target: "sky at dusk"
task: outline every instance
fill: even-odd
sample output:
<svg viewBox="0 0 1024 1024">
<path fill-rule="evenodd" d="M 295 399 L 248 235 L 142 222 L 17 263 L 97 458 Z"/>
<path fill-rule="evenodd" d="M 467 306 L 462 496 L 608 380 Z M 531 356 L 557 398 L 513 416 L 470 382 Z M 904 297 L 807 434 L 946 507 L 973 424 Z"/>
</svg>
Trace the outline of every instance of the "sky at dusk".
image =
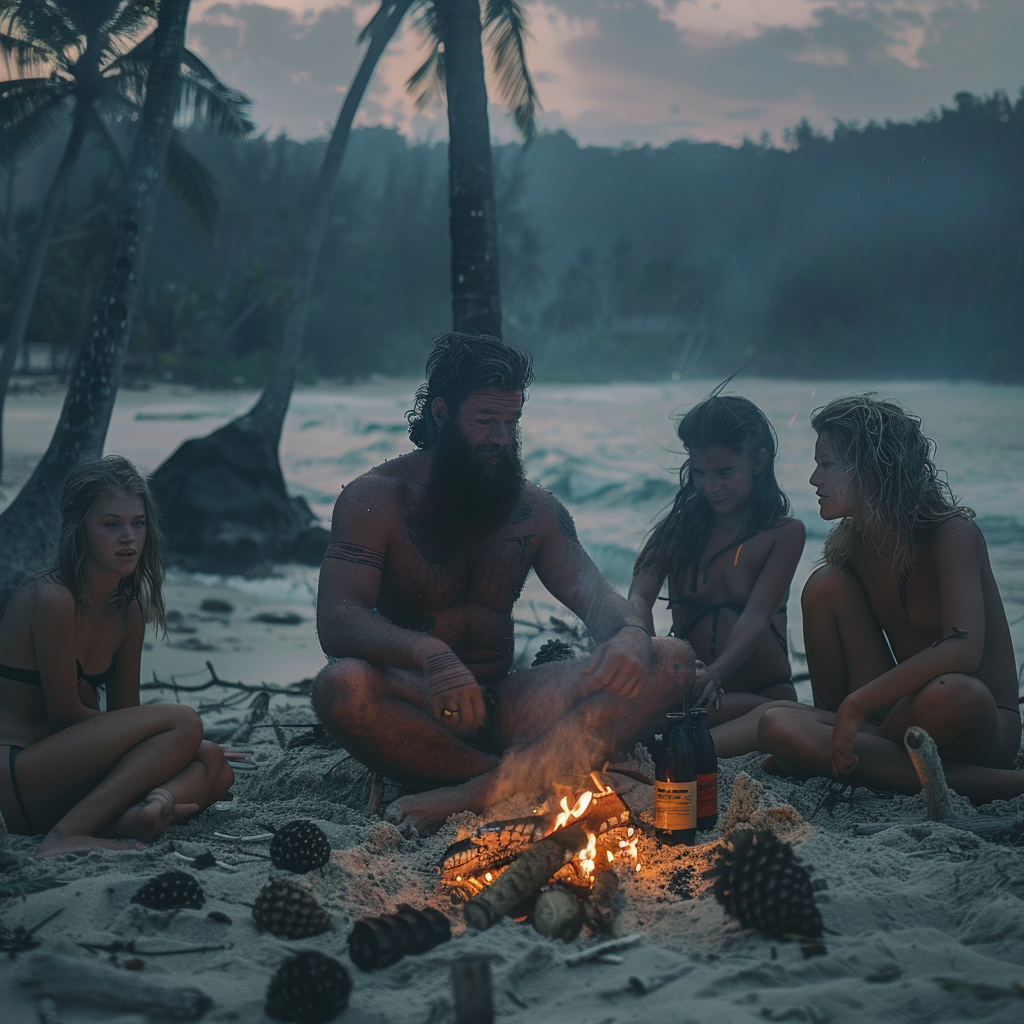
<svg viewBox="0 0 1024 1024">
<path fill-rule="evenodd" d="M 541 130 L 564 129 L 587 144 L 663 144 L 681 138 L 737 143 L 770 132 L 775 142 L 804 115 L 818 128 L 830 131 L 835 120 L 910 119 L 951 101 L 956 91 L 988 92 L 1001 87 L 1014 96 L 1024 83 L 1024 0 L 532 0 L 526 3 L 531 35 L 528 56 L 543 106 Z M 361 0 L 260 0 L 256 2 L 193 0 L 188 43 L 228 82 L 251 96 L 259 129 L 303 139 L 328 134 L 361 55 L 356 36 L 378 6 Z M 425 49 L 409 23 L 388 47 L 362 104 L 357 124 L 392 126 L 417 139 L 445 139 L 446 117 L 440 105 L 417 113 L 403 84 L 417 66 Z M 501 107 L 492 106 L 492 133 L 498 142 L 515 138 L 513 127 Z"/>
</svg>

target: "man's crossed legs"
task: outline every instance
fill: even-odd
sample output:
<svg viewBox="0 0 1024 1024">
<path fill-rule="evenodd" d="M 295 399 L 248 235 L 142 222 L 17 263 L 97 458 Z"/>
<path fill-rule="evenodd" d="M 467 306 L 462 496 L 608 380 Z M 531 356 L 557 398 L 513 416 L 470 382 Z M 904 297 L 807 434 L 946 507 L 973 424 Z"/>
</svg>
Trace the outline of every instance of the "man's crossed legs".
<svg viewBox="0 0 1024 1024">
<path fill-rule="evenodd" d="M 584 671 L 588 661 L 557 662 L 509 675 L 485 686 L 503 756 L 478 748 L 432 717 L 430 702 L 419 673 L 372 665 L 356 659 L 343 659 L 324 668 L 315 681 L 311 699 L 318 718 L 341 745 L 369 767 L 396 778 L 438 783 L 440 788 L 398 799 L 385 812 L 391 822 L 407 821 L 424 831 L 462 810 L 477 812 L 517 792 L 539 792 L 552 777 L 594 770 L 618 749 L 623 749 L 654 731 L 663 712 L 684 705 L 695 681 L 694 656 L 688 644 L 668 637 L 652 640 L 650 673 L 638 696 L 628 699 L 593 687 Z"/>
</svg>

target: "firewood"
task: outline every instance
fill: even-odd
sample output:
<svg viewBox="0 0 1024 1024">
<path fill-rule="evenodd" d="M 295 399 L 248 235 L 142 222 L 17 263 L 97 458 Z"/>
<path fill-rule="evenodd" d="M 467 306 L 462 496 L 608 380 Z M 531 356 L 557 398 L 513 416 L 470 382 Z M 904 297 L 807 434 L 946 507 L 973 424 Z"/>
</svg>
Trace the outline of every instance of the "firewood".
<svg viewBox="0 0 1024 1024">
<path fill-rule="evenodd" d="M 568 943 L 574 940 L 579 934 L 584 923 L 585 915 L 584 904 L 565 888 L 558 884 L 540 893 L 532 913 L 532 923 L 535 930 L 544 937 L 560 939 Z"/>
<path fill-rule="evenodd" d="M 615 902 L 619 888 L 619 880 L 617 874 L 612 869 L 605 869 L 597 874 L 589 899 L 583 904 L 585 922 L 593 934 L 608 935 L 613 931 L 615 914 Z"/>
<path fill-rule="evenodd" d="M 921 783 L 927 807 L 928 820 L 942 820 L 951 817 L 953 808 L 951 797 L 935 742 L 923 728 L 913 725 L 905 732 L 904 743 Z"/>
<path fill-rule="evenodd" d="M 464 912 L 467 925 L 478 930 L 486 930 L 501 920 L 509 910 L 525 902 L 539 889 L 566 863 L 587 844 L 587 830 L 584 818 L 538 841 L 525 851 L 490 885 L 465 905 Z"/>
</svg>

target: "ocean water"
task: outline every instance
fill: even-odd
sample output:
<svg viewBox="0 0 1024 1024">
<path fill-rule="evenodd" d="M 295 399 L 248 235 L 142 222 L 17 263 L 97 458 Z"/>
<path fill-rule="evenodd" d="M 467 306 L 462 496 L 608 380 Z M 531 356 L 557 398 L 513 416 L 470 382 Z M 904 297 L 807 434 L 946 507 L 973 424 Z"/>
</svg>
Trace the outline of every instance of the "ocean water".
<svg viewBox="0 0 1024 1024">
<path fill-rule="evenodd" d="M 937 443 L 937 461 L 957 495 L 977 512 L 1011 624 L 1018 665 L 1024 658 L 1024 389 L 972 383 L 751 380 L 736 381 L 735 391 L 756 402 L 772 420 L 779 436 L 778 478 L 807 529 L 807 543 L 790 598 L 790 645 L 796 673 L 802 670 L 803 637 L 799 612 L 799 589 L 820 557 L 828 526 L 818 518 L 816 498 L 806 480 L 813 469 L 811 411 L 839 394 L 869 390 L 897 399 L 923 418 L 925 430 Z M 625 593 L 633 562 L 645 535 L 674 496 L 681 457 L 672 419 L 714 388 L 712 379 L 676 382 L 597 385 L 535 385 L 530 391 L 522 423 L 523 452 L 529 478 L 554 492 L 571 510 L 584 544 L 608 579 Z M 284 682 L 310 674 L 323 664 L 312 623 L 317 571 L 288 566 L 275 578 L 246 580 L 171 573 L 169 600 L 197 630 L 147 645 L 143 674 L 201 673 L 210 658 L 223 678 L 259 678 Z M 376 380 L 359 386 L 303 388 L 294 395 L 281 444 L 282 469 L 292 493 L 303 495 L 326 526 L 341 487 L 371 467 L 410 450 L 404 416 L 418 381 Z M 248 407 L 254 395 L 159 389 L 121 392 L 106 446 L 131 458 L 149 472 L 185 438 L 207 433 Z M 58 407 L 55 401 L 15 400 L 7 428 L 14 465 L 29 467 L 31 452 L 44 448 Z M 229 592 L 245 614 L 267 606 L 296 611 L 305 621 L 296 627 L 226 623 L 197 614 L 202 597 Z M 566 614 L 532 576 L 515 613 L 524 624 Z M 518 632 L 518 644 L 528 654 L 537 641 L 536 631 L 525 625 Z M 668 628 L 669 614 L 663 608 L 656 617 L 660 633 Z"/>
</svg>

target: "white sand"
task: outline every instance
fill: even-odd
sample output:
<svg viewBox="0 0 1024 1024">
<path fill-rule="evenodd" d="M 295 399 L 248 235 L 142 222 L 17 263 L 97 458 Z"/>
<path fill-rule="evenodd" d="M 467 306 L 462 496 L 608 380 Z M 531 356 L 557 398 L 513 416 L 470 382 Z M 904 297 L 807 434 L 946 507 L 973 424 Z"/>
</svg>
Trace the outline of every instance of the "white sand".
<svg viewBox="0 0 1024 1024">
<path fill-rule="evenodd" d="M 667 886 L 678 869 L 707 864 L 707 851 L 660 850 L 645 839 L 641 874 L 624 874 L 616 932 L 645 936 L 619 963 L 566 967 L 565 957 L 594 941 L 585 935 L 568 947 L 509 920 L 484 934 L 463 932 L 460 910 L 438 886 L 434 866 L 457 832 L 454 822 L 426 841 L 364 813 L 367 782 L 338 749 L 305 747 L 283 752 L 272 728 L 253 733 L 259 771 L 238 776 L 234 805 L 220 805 L 143 852 L 100 852 L 33 861 L 34 840 L 6 836 L 0 858 L 5 883 L 51 875 L 68 885 L 0 902 L 0 923 L 32 928 L 59 908 L 62 915 L 39 931 L 40 950 L 0 960 L 0 1021 L 12 1024 L 37 1021 L 36 990 L 16 980 L 41 956 L 67 956 L 82 964 L 107 965 L 107 954 L 86 952 L 78 943 L 134 942 L 141 951 L 224 944 L 224 951 L 147 959 L 141 973 L 123 969 L 131 954 L 118 954 L 111 989 L 143 981 L 198 988 L 214 1002 L 205 1019 L 260 1023 L 268 978 L 292 949 L 318 949 L 347 963 L 347 933 L 355 917 L 393 910 L 400 901 L 448 912 L 457 936 L 446 945 L 368 976 L 354 970 L 351 1006 L 341 1020 L 443 1024 L 454 1020 L 448 965 L 472 953 L 491 959 L 498 1020 L 578 1024 L 784 1021 L 826 1022 L 1024 1020 L 1024 850 L 926 821 L 922 797 L 878 797 L 860 790 L 852 801 L 815 809 L 827 791 L 823 780 L 800 784 L 764 777 L 752 757 L 722 763 L 721 809 L 741 767 L 766 783 L 768 807 L 790 804 L 806 824 L 784 811 L 777 820 L 823 889 L 818 895 L 826 926 L 827 955 L 805 959 L 798 945 L 773 943 L 730 922 L 709 894 L 682 901 Z M 222 678 L 286 683 L 312 674 L 323 662 L 312 627 L 313 570 L 287 569 L 276 580 L 220 581 L 171 574 L 167 605 L 181 614 L 167 643 L 150 643 L 144 657 L 144 676 L 201 683 L 209 658 Z M 254 848 L 217 841 L 214 831 L 247 834 L 300 817 L 313 818 L 327 831 L 334 851 L 329 865 L 302 880 L 333 916 L 332 931 L 311 940 L 287 942 L 256 931 L 248 907 L 271 872 L 265 844 Z M 109 443 L 151 470 L 179 439 L 211 428 L 245 405 L 245 396 L 199 396 L 163 390 L 123 394 Z M 370 438 L 358 459 L 345 447 L 387 414 L 397 423 L 411 388 L 385 385 L 341 395 L 353 416 L 335 450 L 322 491 L 324 495 L 392 450 Z M 202 910 L 155 912 L 128 903 L 143 880 L 165 870 L 189 868 L 174 851 L 211 850 L 240 869 L 195 871 L 208 899 Z M 599 437 L 545 436 L 539 425 L 526 450 L 540 477 L 550 482 L 560 462 L 578 487 L 587 473 L 608 473 L 612 461 Z M 10 403 L 11 493 L 47 441 L 59 395 L 20 396 Z M 614 497 L 603 505 L 571 504 L 586 542 L 633 545 L 661 498 L 638 508 Z M 982 473 L 977 451 L 951 426 L 978 511 L 1004 515 L 1019 507 L 1022 474 Z M 1000 458 L 1019 461 L 1019 408 L 993 391 L 987 404 L 965 397 L 977 433 L 991 439 L 1013 407 L 1018 420 Z M 1015 618 L 1024 599 L 1024 563 L 1016 540 L 994 549 L 997 576 Z M 300 402 L 285 438 L 289 480 L 304 479 L 301 435 L 322 395 L 309 394 Z M 72 998 L 58 1000 L 59 1020 L 142 1024 L 146 1015 L 86 1007 Z M 269 719 L 284 725 L 313 722 L 305 700 L 274 698 Z M 573 450 L 595 444 L 608 463 L 589 467 L 536 449 L 543 442 Z M 559 610 L 532 580 L 516 617 L 531 619 L 530 598 L 543 618 Z M 136 419 L 136 414 L 170 408 L 216 412 L 202 421 Z M 226 730 L 245 714 L 243 706 L 206 712 L 209 726 Z M 305 620 L 292 626 L 255 623 L 252 616 L 267 611 L 293 611 Z M 556 421 L 540 392 L 526 412 L 548 426 Z M 856 822 L 899 822 L 872 838 L 853 835 Z M 808 438 L 801 436 L 785 484 L 796 487 Z M 199 604 L 210 596 L 233 604 L 231 615 L 204 613 Z M 227 696 L 224 690 L 181 697 L 200 709 Z M 1024 799 L 983 809 L 1024 819 Z M 67 972 L 48 959 L 39 966 L 52 983 Z M 538 643 L 523 628 L 519 644 L 526 654 Z M 782 384 L 772 386 L 780 411 L 788 400 Z M 209 920 L 211 910 L 230 915 L 231 925 Z M 930 402 L 950 401 L 955 388 L 947 388 Z M 634 406 L 647 394 L 637 385 Z M 1018 651 L 1022 626 L 1013 626 Z"/>
<path fill-rule="evenodd" d="M 585 935 L 568 946 L 508 920 L 486 933 L 464 932 L 460 909 L 438 883 L 434 867 L 457 833 L 454 821 L 428 840 L 362 813 L 365 780 L 340 750 L 308 746 L 283 752 L 269 729 L 255 733 L 259 771 L 239 776 L 234 806 L 220 805 L 143 852 L 99 852 L 33 861 L 33 840 L 9 837 L 3 852 L 6 879 L 30 879 L 47 873 L 69 884 L 0 904 L 4 925 L 31 927 L 61 907 L 62 915 L 39 931 L 40 950 L 0 961 L 3 1020 L 15 1024 L 36 1020 L 35 989 L 18 982 L 38 956 L 59 954 L 100 965 L 110 958 L 77 945 L 134 941 L 141 951 L 225 944 L 223 951 L 144 959 L 142 973 L 123 971 L 129 952 L 114 958 L 128 985 L 138 980 L 198 988 L 214 1001 L 206 1019 L 260 1022 L 268 978 L 291 950 L 318 949 L 350 965 L 355 988 L 345 1019 L 360 1022 L 453 1021 L 449 965 L 463 956 L 480 953 L 492 961 L 497 1020 L 601 1024 L 642 1019 L 647 1023 L 783 1020 L 819 1022 L 1021 1020 L 1024 978 L 1024 859 L 1021 848 L 993 843 L 944 825 L 926 822 L 922 797 L 877 797 L 859 790 L 853 801 L 815 810 L 827 787 L 823 780 L 800 784 L 770 779 L 757 769 L 755 757 L 721 763 L 720 810 L 724 811 L 732 778 L 741 767 L 767 784 L 763 807 L 783 809 L 760 817 L 793 841 L 815 880 L 826 928 L 826 955 L 805 959 L 798 944 L 771 942 L 727 919 L 710 894 L 682 900 L 667 887 L 679 868 L 707 866 L 711 848 L 659 848 L 645 836 L 639 876 L 624 867 L 616 934 L 643 933 L 643 943 L 622 953 L 624 963 L 566 966 L 565 957 L 595 940 Z M 334 849 L 328 866 L 301 879 L 332 916 L 333 929 L 314 939 L 288 942 L 257 931 L 248 907 L 272 871 L 264 844 L 239 846 L 213 838 L 215 830 L 243 836 L 297 817 L 312 817 L 327 833 Z M 456 932 L 452 942 L 373 974 L 362 974 L 347 962 L 347 932 L 356 917 L 392 911 L 400 901 L 446 911 Z M 163 870 L 189 868 L 173 851 L 195 854 L 205 848 L 240 869 L 194 871 L 208 899 L 203 909 L 156 912 L 128 902 L 143 880 Z M 59 1001 L 61 1021 L 142 1021 L 144 1017 L 78 1006 L 73 998 Z M 311 720 L 301 701 L 274 700 L 270 717 L 282 723 Z M 852 836 L 855 822 L 901 822 L 872 838 Z M 1024 799 L 985 808 L 985 812 L 1024 815 Z M 940 979 L 966 986 L 960 996 L 943 988 Z M 211 910 L 231 917 L 230 926 L 209 920 Z"/>
</svg>

